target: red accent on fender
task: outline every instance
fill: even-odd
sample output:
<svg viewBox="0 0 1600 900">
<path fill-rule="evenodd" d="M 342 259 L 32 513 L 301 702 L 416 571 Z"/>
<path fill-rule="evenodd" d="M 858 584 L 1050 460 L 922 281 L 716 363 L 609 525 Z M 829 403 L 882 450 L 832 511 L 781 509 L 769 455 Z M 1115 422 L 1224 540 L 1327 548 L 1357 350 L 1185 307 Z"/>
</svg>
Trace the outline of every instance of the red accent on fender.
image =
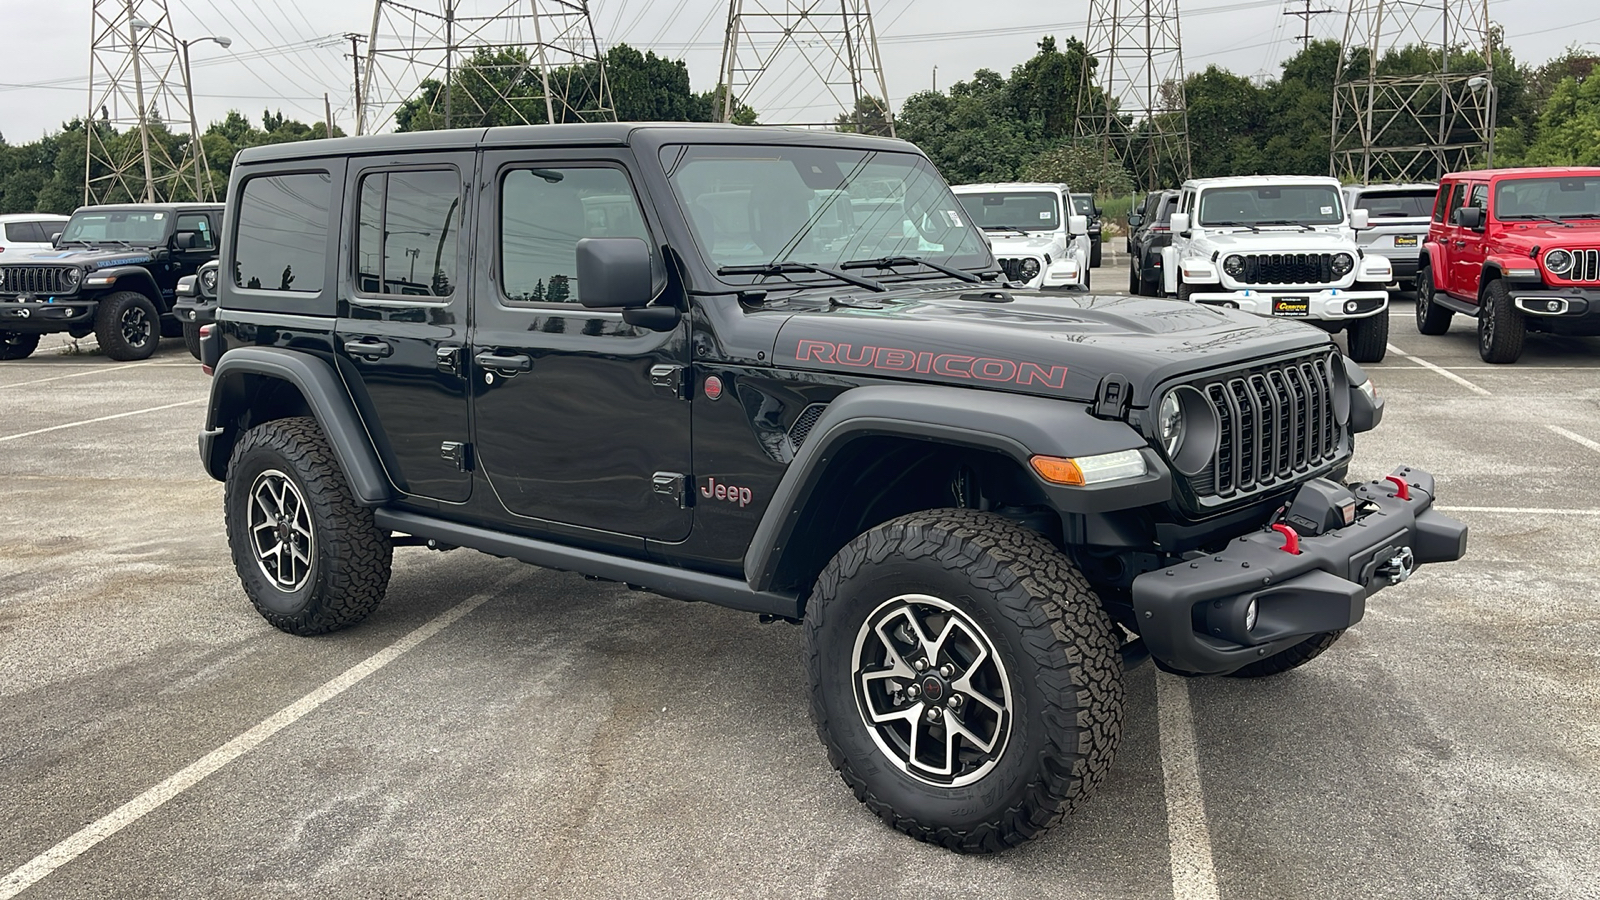
<svg viewBox="0 0 1600 900">
<path fill-rule="evenodd" d="M 1406 482 L 1401 478 L 1394 475 L 1386 476 L 1386 480 L 1396 485 L 1398 489 L 1397 498 L 1403 500 L 1410 500 L 1409 488 Z"/>
<path fill-rule="evenodd" d="M 1300 536 L 1291 526 L 1284 524 L 1274 524 L 1271 529 L 1284 536 L 1285 541 L 1281 549 L 1285 552 L 1296 555 L 1300 555 Z"/>
</svg>

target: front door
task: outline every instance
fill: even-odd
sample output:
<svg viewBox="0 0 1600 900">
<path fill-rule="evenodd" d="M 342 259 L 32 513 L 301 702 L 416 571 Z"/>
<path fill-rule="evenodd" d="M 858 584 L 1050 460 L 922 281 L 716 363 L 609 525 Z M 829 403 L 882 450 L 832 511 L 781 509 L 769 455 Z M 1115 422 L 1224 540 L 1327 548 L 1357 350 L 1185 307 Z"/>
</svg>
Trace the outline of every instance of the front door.
<svg viewBox="0 0 1600 900">
<path fill-rule="evenodd" d="M 1473 182 L 1463 186 L 1466 199 L 1463 207 L 1480 209 L 1484 219 L 1484 227 L 1479 230 L 1458 226 L 1454 228 L 1454 238 L 1451 247 L 1452 293 L 1469 302 L 1477 303 L 1479 285 L 1486 256 L 1485 233 L 1488 215 L 1488 185 L 1484 182 Z"/>
<path fill-rule="evenodd" d="M 393 482 L 408 495 L 446 502 L 467 501 L 472 487 L 465 352 L 469 297 L 462 282 L 469 265 L 471 245 L 464 233 L 475 159 L 469 152 L 399 160 L 369 159 L 348 167 L 342 245 L 348 248 L 340 275 L 339 308 L 335 339 L 339 367 Z"/>
<path fill-rule="evenodd" d="M 691 476 L 687 320 L 667 333 L 627 325 L 619 311 L 579 306 L 575 245 L 584 237 L 636 237 L 659 249 L 659 226 L 649 222 L 625 153 L 608 160 L 591 150 L 570 162 L 554 151 L 505 151 L 485 153 L 478 230 L 482 238 L 475 282 L 472 351 L 475 445 L 483 474 L 510 516 L 663 541 L 686 538 L 691 521 L 687 502 Z M 660 260 L 659 291 L 669 290 Z"/>
</svg>

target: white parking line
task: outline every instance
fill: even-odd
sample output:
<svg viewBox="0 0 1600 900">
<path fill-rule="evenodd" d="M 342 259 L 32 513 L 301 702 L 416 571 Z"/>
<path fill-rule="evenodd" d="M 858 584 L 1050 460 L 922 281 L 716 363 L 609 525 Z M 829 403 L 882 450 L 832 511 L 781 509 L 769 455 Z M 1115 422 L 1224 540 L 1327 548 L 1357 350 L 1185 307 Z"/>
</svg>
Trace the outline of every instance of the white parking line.
<svg viewBox="0 0 1600 900">
<path fill-rule="evenodd" d="M 1198 759 L 1187 679 L 1157 673 L 1156 680 L 1159 736 L 1169 833 L 1170 863 L 1174 900 L 1218 900 L 1219 894 L 1198 771 Z"/>
<path fill-rule="evenodd" d="M 1600 443 L 1555 425 L 1546 425 L 1547 429 L 1557 434 L 1575 442 L 1593 451 L 1600 452 Z"/>
<path fill-rule="evenodd" d="M 100 367 L 86 371 L 16 383 L 0 385 L 0 389 L 21 387 L 34 385 L 66 379 L 81 377 L 126 369 L 134 367 L 153 365 L 148 363 L 137 362 L 118 366 L 106 367 Z"/>
<path fill-rule="evenodd" d="M 468 598 L 228 742 L 39 855 L 0 880 L 0 900 L 9 900 L 66 864 L 227 765 L 436 634 L 485 603 L 522 573 L 512 573 L 490 588 Z"/>
<path fill-rule="evenodd" d="M 1404 352 L 1391 344 L 1388 347 L 1389 352 L 1393 353 L 1457 383 L 1482 396 L 1491 396 L 1490 392 L 1478 386 L 1464 378 L 1444 368 Z"/>
<path fill-rule="evenodd" d="M 125 417 L 207 402 L 208 398 L 197 398 L 170 404 L 125 412 L 43 428 L 32 431 L 9 435 L 0 436 L 0 443 L 79 426 L 113 420 Z"/>
</svg>

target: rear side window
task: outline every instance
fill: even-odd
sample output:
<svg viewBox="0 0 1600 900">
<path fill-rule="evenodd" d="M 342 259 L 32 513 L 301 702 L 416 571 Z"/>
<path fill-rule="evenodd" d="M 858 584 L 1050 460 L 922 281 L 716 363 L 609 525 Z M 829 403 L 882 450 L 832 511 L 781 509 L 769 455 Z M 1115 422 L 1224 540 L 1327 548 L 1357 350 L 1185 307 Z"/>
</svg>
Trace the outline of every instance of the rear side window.
<svg viewBox="0 0 1600 900">
<path fill-rule="evenodd" d="M 356 252 L 358 287 L 364 293 L 408 297 L 449 297 L 457 277 L 457 246 L 461 217 L 460 180 L 454 170 L 376 172 L 361 178 L 359 197 L 359 223 Z"/>
<path fill-rule="evenodd" d="M 4 237 L 7 241 L 15 243 L 36 241 L 34 227 L 32 223 L 13 222 L 4 224 Z"/>
<path fill-rule="evenodd" d="M 576 242 L 585 237 L 620 237 L 650 239 L 629 179 L 622 170 L 606 167 L 565 167 L 511 170 L 503 179 L 500 203 L 500 255 L 503 292 L 507 300 L 536 303 L 578 303 L 576 260 Z"/>
<path fill-rule="evenodd" d="M 1467 186 L 1463 184 L 1457 184 L 1453 189 L 1451 193 L 1446 212 L 1446 217 L 1445 221 L 1449 224 L 1455 224 L 1454 213 L 1458 209 L 1463 205 L 1466 195 Z"/>
<path fill-rule="evenodd" d="M 1436 195 L 1433 214 L 1433 222 L 1444 223 L 1450 199 L 1457 185 L 1449 183 L 1445 183 L 1440 185 Z"/>
<path fill-rule="evenodd" d="M 1429 215 L 1435 199 L 1435 192 L 1419 191 L 1404 192 L 1394 191 L 1373 192 L 1362 194 L 1356 203 L 1355 208 L 1367 209 L 1372 219 L 1391 218 L 1421 218 Z"/>
<path fill-rule="evenodd" d="M 234 245 L 233 276 L 235 285 L 246 289 L 314 293 L 323 290 L 332 179 L 326 172 L 251 177 L 244 184 L 240 196 Z"/>
</svg>

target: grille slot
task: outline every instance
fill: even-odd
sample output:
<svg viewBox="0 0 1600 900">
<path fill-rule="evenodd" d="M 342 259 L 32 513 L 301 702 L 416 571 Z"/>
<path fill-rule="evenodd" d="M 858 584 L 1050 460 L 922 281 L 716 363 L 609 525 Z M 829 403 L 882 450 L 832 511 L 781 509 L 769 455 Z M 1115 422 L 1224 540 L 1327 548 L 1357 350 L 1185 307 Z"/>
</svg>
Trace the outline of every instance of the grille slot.
<svg viewBox="0 0 1600 900">
<path fill-rule="evenodd" d="M 1214 463 L 1189 481 L 1192 490 L 1201 498 L 1227 500 L 1284 484 L 1335 461 L 1344 450 L 1343 429 L 1334 419 L 1332 365 L 1340 364 L 1331 355 L 1301 359 L 1203 379 L 1194 384 L 1214 407 L 1222 424 Z"/>
<path fill-rule="evenodd" d="M 1334 254 L 1330 253 L 1315 254 L 1244 254 L 1245 270 L 1239 281 L 1245 284 L 1275 284 L 1308 285 L 1328 284 L 1336 281 L 1331 269 Z"/>
<path fill-rule="evenodd" d="M 1572 271 L 1568 275 L 1569 280 L 1585 282 L 1600 281 L 1600 250 L 1591 249 L 1589 250 L 1573 250 L 1574 264 Z"/>
<path fill-rule="evenodd" d="M 826 404 L 811 404 L 803 409 L 789 429 L 788 435 L 793 448 L 799 449 L 826 408 Z"/>
<path fill-rule="evenodd" d="M 13 266 L 0 266 L 0 273 L 3 273 L 3 284 L 0 284 L 0 293 L 11 294 L 27 293 L 34 294 L 72 294 L 76 290 L 68 285 L 66 275 L 69 267 L 55 266 Z"/>
</svg>

